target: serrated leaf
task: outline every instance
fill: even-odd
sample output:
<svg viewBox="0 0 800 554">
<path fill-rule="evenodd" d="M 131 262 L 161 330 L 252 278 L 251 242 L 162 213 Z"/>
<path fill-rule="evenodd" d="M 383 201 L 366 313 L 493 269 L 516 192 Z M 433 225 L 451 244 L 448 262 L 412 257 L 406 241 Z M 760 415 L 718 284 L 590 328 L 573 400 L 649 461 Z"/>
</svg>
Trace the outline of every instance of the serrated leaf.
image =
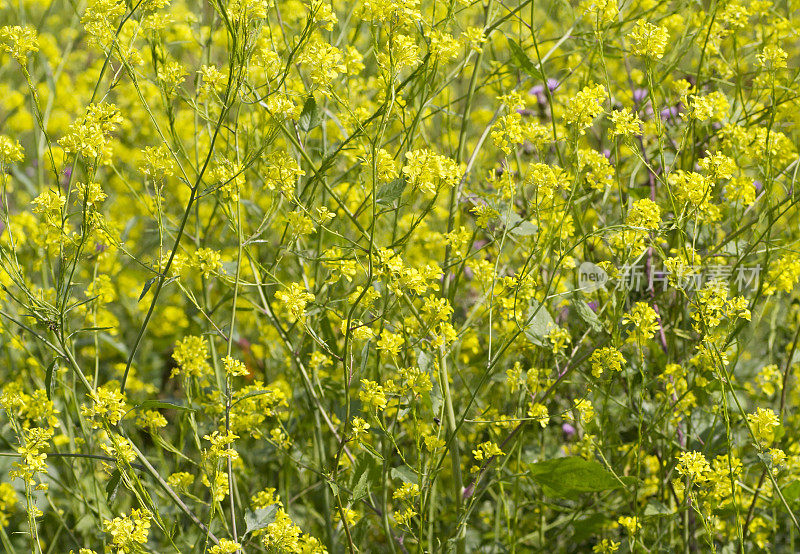
<svg viewBox="0 0 800 554">
<path fill-rule="evenodd" d="M 263 529 L 273 522 L 278 508 L 278 504 L 272 504 L 264 508 L 260 508 L 253 511 L 247 511 L 245 515 L 245 521 L 246 527 L 245 534 L 249 534 L 257 530 Z"/>
<path fill-rule="evenodd" d="M 545 346 L 545 338 L 551 327 L 555 325 L 554 320 L 545 307 L 535 300 L 532 300 L 527 316 L 529 322 L 525 330 L 526 337 L 533 343 L 539 346 Z"/>
<path fill-rule="evenodd" d="M 369 468 L 361 473 L 355 485 L 352 490 L 352 495 L 351 499 L 354 503 L 365 497 L 367 493 L 369 481 Z"/>
<path fill-rule="evenodd" d="M 596 314 L 586 302 L 580 299 L 577 299 L 572 303 L 581 318 L 590 326 L 593 331 L 597 332 L 602 331 L 603 327 L 600 320 Z"/>
<path fill-rule="evenodd" d="M 304 104 L 303 109 L 298 120 L 298 125 L 301 131 L 307 132 L 320 125 L 320 121 L 319 112 L 317 104 L 313 96 L 309 96 Z"/>
<path fill-rule="evenodd" d="M 399 198 L 400 198 L 406 186 L 405 180 L 401 178 L 398 178 L 390 182 L 384 184 L 377 190 L 376 202 L 380 204 L 390 204 Z"/>
<path fill-rule="evenodd" d="M 381 469 L 379 464 L 375 458 L 369 455 L 361 455 L 357 459 L 349 485 L 349 487 L 355 500 L 362 498 L 367 494 L 370 484 L 377 482 L 379 478 Z"/>
<path fill-rule="evenodd" d="M 327 481 L 330 488 L 334 496 L 338 496 L 339 492 L 339 487 L 334 481 L 330 480 L 328 481 Z"/>
<path fill-rule="evenodd" d="M 543 80 L 542 74 L 539 70 L 533 63 L 518 43 L 512 39 L 508 38 L 508 43 L 511 51 L 512 57 L 518 67 L 532 77 L 539 80 Z"/>
<path fill-rule="evenodd" d="M 573 497 L 583 493 L 599 492 L 624 488 L 631 478 L 623 478 L 622 482 L 597 462 L 587 460 L 581 457 L 556 458 L 529 465 L 529 474 L 533 480 L 540 484 L 548 496 L 567 498 Z"/>
</svg>

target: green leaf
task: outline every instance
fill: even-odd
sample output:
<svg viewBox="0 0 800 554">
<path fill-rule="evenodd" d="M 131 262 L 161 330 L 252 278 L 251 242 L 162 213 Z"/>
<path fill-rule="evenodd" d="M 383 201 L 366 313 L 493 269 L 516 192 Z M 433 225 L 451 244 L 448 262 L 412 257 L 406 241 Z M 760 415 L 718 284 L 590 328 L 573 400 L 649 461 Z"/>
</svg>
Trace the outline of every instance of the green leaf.
<svg viewBox="0 0 800 554">
<path fill-rule="evenodd" d="M 121 479 L 121 474 L 119 470 L 115 469 L 112 474 L 110 479 L 105 488 L 108 502 L 111 503 L 114 499 L 116 497 Z"/>
<path fill-rule="evenodd" d="M 57 369 L 57 357 L 50 365 L 47 370 L 45 378 L 45 387 L 48 400 L 52 400 L 54 389 L 54 375 Z"/>
<path fill-rule="evenodd" d="M 133 409 L 137 411 L 149 409 L 169 409 L 189 411 L 195 411 L 193 408 L 174 402 L 150 399 L 152 400 L 146 400 L 139 404 Z"/>
<path fill-rule="evenodd" d="M 330 488 L 334 496 L 338 496 L 339 494 L 339 487 L 334 481 L 330 480 L 328 481 L 327 481 Z"/>
<path fill-rule="evenodd" d="M 263 508 L 257 509 L 253 511 L 247 511 L 245 515 L 245 522 L 246 526 L 245 535 L 264 528 L 274 521 L 276 513 L 278 509 L 278 504 L 273 504 Z"/>
<path fill-rule="evenodd" d="M 405 188 L 406 184 L 405 180 L 401 178 L 398 178 L 390 182 L 384 184 L 377 190 L 376 202 L 380 204 L 390 204 L 399 198 L 400 198 Z"/>
<path fill-rule="evenodd" d="M 551 327 L 555 325 L 554 321 L 546 308 L 535 300 L 532 300 L 527 316 L 529 323 L 525 330 L 525 334 L 531 342 L 539 346 L 545 346 L 545 338 Z"/>
<path fill-rule="evenodd" d="M 601 533 L 608 528 L 611 521 L 606 514 L 600 513 L 593 513 L 584 518 L 576 519 L 572 526 L 573 531 L 572 540 L 575 542 L 581 542 L 589 539 Z"/>
<path fill-rule="evenodd" d="M 371 485 L 379 481 L 381 468 L 378 462 L 374 457 L 366 455 L 361 455 L 358 459 L 354 468 L 353 476 L 350 482 L 349 487 L 352 492 L 352 501 L 357 501 L 367 495 Z"/>
<path fill-rule="evenodd" d="M 404 465 L 391 469 L 390 474 L 392 478 L 399 479 L 406 483 L 418 484 L 418 480 L 417 473 L 408 466 Z"/>
<path fill-rule="evenodd" d="M 509 230 L 513 234 L 517 236 L 532 236 L 538 232 L 538 227 L 533 223 L 527 220 L 521 220 L 516 226 Z"/>
<path fill-rule="evenodd" d="M 792 503 L 797 501 L 800 497 L 800 480 L 793 480 L 790 484 L 785 487 L 781 489 L 781 494 L 782 493 L 787 502 Z"/>
<path fill-rule="evenodd" d="M 524 219 L 515 212 L 511 211 L 507 217 L 500 216 L 508 232 L 516 236 L 530 236 L 535 234 L 539 231 L 537 225 L 529 221 Z"/>
<path fill-rule="evenodd" d="M 301 131 L 307 132 L 320 125 L 320 121 L 319 111 L 315 100 L 313 96 L 308 96 L 298 120 L 298 125 Z"/>
<path fill-rule="evenodd" d="M 351 498 L 352 502 L 356 502 L 361 499 L 365 497 L 367 494 L 369 482 L 369 475 L 370 471 L 367 469 L 361 473 L 355 485 L 352 490 L 352 496 Z"/>
<path fill-rule="evenodd" d="M 231 405 L 234 406 L 240 402 L 249 398 L 260 396 L 268 394 L 274 394 L 275 392 L 274 390 L 262 389 L 250 391 L 240 396 L 235 396 L 233 401 Z"/>
<path fill-rule="evenodd" d="M 545 80 L 537 67 L 533 63 L 518 43 L 512 39 L 508 37 L 508 43 L 511 51 L 512 57 L 518 67 L 533 78 L 539 80 Z"/>
<path fill-rule="evenodd" d="M 428 399 L 430 403 L 431 412 L 435 415 L 439 415 L 441 411 L 442 401 L 442 394 L 438 379 L 436 368 L 432 362 L 430 355 L 421 350 L 416 350 L 417 365 L 421 371 L 429 375 L 432 386 Z"/>
<path fill-rule="evenodd" d="M 147 281 L 143 287 L 141 294 L 140 294 L 137 302 L 141 301 L 147 293 L 151 287 L 154 282 L 159 278 L 157 277 L 153 277 Z"/>
<path fill-rule="evenodd" d="M 577 299 L 572 303 L 581 318 L 590 326 L 593 331 L 597 332 L 602 331 L 603 327 L 601 321 L 593 310 L 589 306 L 586 302 L 580 299 Z"/>
<path fill-rule="evenodd" d="M 622 482 L 597 462 L 586 460 L 580 457 L 555 458 L 529 465 L 529 474 L 533 480 L 540 484 L 547 495 L 555 497 L 568 498 L 584 493 L 598 492 L 623 488 L 630 482 L 630 478 L 623 478 Z"/>
<path fill-rule="evenodd" d="M 651 500 L 645 508 L 644 512 L 644 516 L 648 517 L 663 516 L 672 516 L 675 512 L 660 502 L 655 500 Z"/>
</svg>

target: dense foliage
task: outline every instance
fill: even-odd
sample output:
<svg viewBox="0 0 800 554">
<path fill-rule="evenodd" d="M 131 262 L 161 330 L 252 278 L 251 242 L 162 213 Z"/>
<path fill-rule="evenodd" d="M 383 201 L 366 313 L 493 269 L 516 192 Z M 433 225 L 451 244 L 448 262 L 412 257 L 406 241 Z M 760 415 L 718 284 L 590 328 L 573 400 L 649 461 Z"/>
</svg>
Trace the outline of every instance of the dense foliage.
<svg viewBox="0 0 800 554">
<path fill-rule="evenodd" d="M 800 356 L 798 141 L 800 137 L 800 5 L 794 0 L 581 0 L 481 0 L 3 0 L 0 4 L 0 350 L 0 544 L 7 553 L 464 552 L 796 552 L 800 524 L 800 427 L 797 384 Z"/>
</svg>

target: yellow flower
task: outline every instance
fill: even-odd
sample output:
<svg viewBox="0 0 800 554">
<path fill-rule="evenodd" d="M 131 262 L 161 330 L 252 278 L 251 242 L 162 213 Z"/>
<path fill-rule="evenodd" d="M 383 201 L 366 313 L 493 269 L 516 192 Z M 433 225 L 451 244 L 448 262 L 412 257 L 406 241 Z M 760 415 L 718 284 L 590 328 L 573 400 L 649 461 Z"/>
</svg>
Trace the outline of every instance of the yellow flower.
<svg viewBox="0 0 800 554">
<path fill-rule="evenodd" d="M 618 519 L 618 523 L 624 527 L 628 534 L 632 535 L 636 534 L 637 531 L 641 529 L 641 524 L 637 517 L 623 516 Z"/>
<path fill-rule="evenodd" d="M 19 142 L 5 135 L 0 135 L 0 163 L 5 164 L 13 162 L 21 162 L 24 158 L 23 150 Z"/>
<path fill-rule="evenodd" d="M 434 194 L 440 186 L 449 187 L 454 187 L 461 178 L 461 170 L 458 164 L 449 158 L 426 150 L 415 150 L 406 153 L 406 163 L 402 171 L 411 186 L 427 194 Z"/>
<path fill-rule="evenodd" d="M 642 199 L 634 202 L 626 217 L 626 224 L 634 227 L 638 227 L 650 230 L 654 230 L 658 229 L 661 218 L 660 209 L 656 203 L 649 199 Z"/>
<path fill-rule="evenodd" d="M 644 302 L 637 302 L 630 311 L 623 317 L 623 324 L 629 323 L 633 323 L 634 327 L 629 336 L 629 341 L 641 344 L 651 339 L 659 329 L 658 317 L 654 309 Z"/>
<path fill-rule="evenodd" d="M 16 59 L 20 65 L 25 65 L 28 54 L 39 51 L 38 37 L 35 29 L 31 26 L 20 26 L 5 26 L 0 29 L 0 50 L 10 53 L 12 57 Z"/>
<path fill-rule="evenodd" d="M 748 423 L 757 443 L 761 445 L 769 444 L 773 441 L 775 429 L 779 426 L 780 422 L 774 411 L 768 408 L 762 408 L 758 407 L 755 413 L 747 414 L 746 418 Z"/>
<path fill-rule="evenodd" d="M 209 554 L 234 554 L 240 551 L 241 547 L 241 544 L 226 538 L 221 538 L 218 545 L 213 545 L 209 550 Z"/>
<path fill-rule="evenodd" d="M 640 18 L 636 23 L 629 36 L 634 43 L 633 50 L 635 54 L 654 59 L 660 59 L 664 54 L 669 38 L 669 34 L 666 28 L 652 24 Z"/>
<path fill-rule="evenodd" d="M 136 552 L 141 544 L 145 544 L 149 535 L 150 521 L 150 515 L 147 511 L 134 508 L 129 516 L 123 516 L 104 521 L 103 530 L 111 536 L 111 541 L 117 548 L 120 553 Z"/>
<path fill-rule="evenodd" d="M 592 370 L 592 375 L 597 379 L 608 369 L 615 372 L 620 372 L 622 369 L 622 364 L 626 362 L 621 352 L 613 347 L 603 347 L 594 351 L 590 357 L 590 362 Z"/>
<path fill-rule="evenodd" d="M 641 134 L 642 130 L 642 122 L 637 114 L 627 109 L 612 111 L 610 116 L 613 128 L 611 133 L 613 137 L 617 136 L 630 137 Z"/>
<path fill-rule="evenodd" d="M 780 47 L 774 44 L 768 44 L 757 57 L 759 62 L 764 68 L 772 70 L 782 69 L 787 67 L 786 61 L 788 57 L 788 53 Z"/>
<path fill-rule="evenodd" d="M 294 320 L 299 320 L 303 318 L 305 314 L 305 310 L 307 303 L 314 300 L 315 296 L 307 291 L 303 285 L 299 283 L 291 283 L 285 291 L 277 291 L 274 296 L 288 312 Z"/>
<path fill-rule="evenodd" d="M 361 382 L 362 387 L 359 393 L 359 399 L 371 409 L 379 411 L 384 409 L 387 404 L 386 396 L 383 387 L 377 383 L 373 381 L 362 379 Z"/>
<path fill-rule="evenodd" d="M 592 125 L 594 118 L 603 112 L 602 103 L 607 97 L 607 93 L 603 85 L 598 84 L 591 86 L 587 86 L 580 90 L 568 104 L 565 112 L 564 119 L 566 124 L 576 126 L 580 134 L 585 134 L 585 129 Z"/>
</svg>

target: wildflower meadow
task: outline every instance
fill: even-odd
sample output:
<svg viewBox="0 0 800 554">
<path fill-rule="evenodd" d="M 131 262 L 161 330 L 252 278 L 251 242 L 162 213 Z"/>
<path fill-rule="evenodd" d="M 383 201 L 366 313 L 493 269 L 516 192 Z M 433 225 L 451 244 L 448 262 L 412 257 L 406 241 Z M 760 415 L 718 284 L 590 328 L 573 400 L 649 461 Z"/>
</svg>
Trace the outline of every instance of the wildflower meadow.
<svg viewBox="0 0 800 554">
<path fill-rule="evenodd" d="M 800 195 L 800 1 L 789 0 L 0 0 L 0 551 L 7 554 L 466 553 L 743 553 L 800 551 Z"/>
</svg>

